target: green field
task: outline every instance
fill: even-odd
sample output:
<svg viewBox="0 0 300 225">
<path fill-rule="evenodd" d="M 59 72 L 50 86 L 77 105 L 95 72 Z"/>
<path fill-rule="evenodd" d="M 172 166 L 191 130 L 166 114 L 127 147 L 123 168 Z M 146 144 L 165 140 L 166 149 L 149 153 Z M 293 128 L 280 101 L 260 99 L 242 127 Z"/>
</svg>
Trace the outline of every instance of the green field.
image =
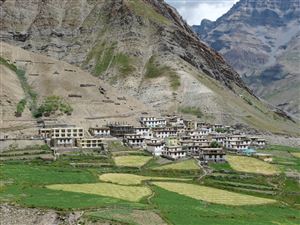
<svg viewBox="0 0 300 225">
<path fill-rule="evenodd" d="M 60 211 L 81 210 L 85 211 L 85 215 L 93 221 L 110 224 L 163 224 L 186 225 L 211 224 L 296 224 L 300 219 L 300 185 L 296 178 L 286 176 L 283 171 L 296 173 L 299 159 L 294 154 L 298 150 L 292 151 L 283 148 L 270 150 L 266 149 L 260 151 L 274 154 L 274 163 L 270 165 L 280 168 L 280 174 L 274 174 L 270 175 L 251 172 L 239 172 L 230 164 L 209 164 L 214 170 L 209 174 L 199 180 L 203 173 L 194 160 L 185 160 L 176 162 L 150 157 L 151 161 L 143 153 L 136 155 L 122 151 L 125 155 L 119 156 L 132 161 L 132 157 L 142 157 L 147 165 L 135 167 L 129 166 L 119 166 L 114 163 L 115 156 L 92 152 L 85 154 L 66 155 L 53 162 L 38 160 L 15 161 L 5 160 L 0 165 L 0 203 L 17 204 L 24 207 L 50 208 Z M 82 166 L 83 163 L 88 164 L 96 164 L 97 166 Z M 141 158 L 135 158 L 137 163 L 141 163 Z M 15 149 L 11 154 L 20 154 Z"/>
</svg>

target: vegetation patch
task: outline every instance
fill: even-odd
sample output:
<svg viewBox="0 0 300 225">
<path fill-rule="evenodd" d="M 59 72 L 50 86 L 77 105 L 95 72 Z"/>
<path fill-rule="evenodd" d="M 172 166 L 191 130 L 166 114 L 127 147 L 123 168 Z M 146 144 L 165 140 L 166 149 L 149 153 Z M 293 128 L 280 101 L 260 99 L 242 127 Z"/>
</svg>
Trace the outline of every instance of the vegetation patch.
<svg viewBox="0 0 300 225">
<path fill-rule="evenodd" d="M 27 102 L 26 99 L 23 99 L 18 102 L 15 115 L 17 116 L 15 117 L 21 117 L 23 112 L 24 112 L 25 108 Z"/>
<path fill-rule="evenodd" d="M 18 114 L 18 109 L 21 114 L 24 110 L 22 111 L 23 106 L 25 109 L 26 102 L 30 103 L 29 104 L 29 108 L 33 115 L 34 115 L 36 111 L 37 99 L 37 94 L 28 83 L 27 79 L 25 75 L 26 74 L 24 70 L 17 68 L 17 66 L 13 64 L 8 62 L 8 61 L 1 57 L 0 58 L 0 64 L 4 65 L 10 69 L 15 72 L 21 84 L 21 86 L 26 96 L 24 100 L 25 102 L 20 103 L 19 101 L 20 105 L 18 103 L 16 114 L 16 116 L 20 116 L 19 112 Z M 19 109 L 18 107 L 19 105 Z"/>
<path fill-rule="evenodd" d="M 226 158 L 232 168 L 237 171 L 248 173 L 255 173 L 267 175 L 274 175 L 279 174 L 280 171 L 279 171 L 277 167 L 273 165 L 254 158 L 243 156 L 236 156 L 228 155 Z"/>
<path fill-rule="evenodd" d="M 186 160 L 169 164 L 168 164 L 153 168 L 153 170 L 198 170 L 200 169 L 197 163 L 194 159 L 188 159 L 190 160 Z"/>
<path fill-rule="evenodd" d="M 230 205 L 258 205 L 262 204 L 275 203 L 276 201 L 272 199 L 263 198 L 231 192 L 219 189 L 208 187 L 192 184 L 179 183 L 171 182 L 152 182 L 156 185 L 169 191 L 175 192 L 195 199 L 204 201 L 212 203 Z"/>
<path fill-rule="evenodd" d="M 137 202 L 141 200 L 143 198 L 151 194 L 152 193 L 150 189 L 146 187 L 132 186 L 125 186 L 113 184 L 105 183 L 92 183 L 90 184 L 64 184 L 48 185 L 47 188 L 54 190 L 68 191 L 72 192 L 76 192 L 90 194 L 105 196 L 124 200 L 129 201 Z"/>
<path fill-rule="evenodd" d="M 177 180 L 186 181 L 190 179 L 171 178 L 167 177 L 162 177 L 144 176 L 132 174 L 116 173 L 108 173 L 99 176 L 100 180 L 106 182 L 110 182 L 123 185 L 137 185 L 142 184 L 143 181 L 162 180 Z"/>
<path fill-rule="evenodd" d="M 156 61 L 155 56 L 151 56 L 151 57 L 147 63 L 146 65 L 146 69 L 145 78 L 150 79 L 161 77 L 163 76 L 168 77 L 169 81 L 170 81 L 170 85 L 173 90 L 177 90 L 180 85 L 180 78 L 176 72 L 172 70 L 173 69 L 167 66 L 162 66 L 156 63 Z"/>
<path fill-rule="evenodd" d="M 93 58 L 95 61 L 95 67 L 93 71 L 92 70 L 93 75 L 97 76 L 101 76 L 111 67 L 117 67 L 122 76 L 126 76 L 133 72 L 136 68 L 132 65 L 133 61 L 130 57 L 123 53 L 117 53 L 115 52 L 116 44 L 107 44 L 106 42 L 102 42 L 94 47 L 88 56 L 85 63 L 90 62 Z"/>
<path fill-rule="evenodd" d="M 204 117 L 203 116 L 203 114 L 200 108 L 196 107 L 183 107 L 179 108 L 179 110 L 181 113 L 193 115 L 197 117 L 198 118 Z"/>
<path fill-rule="evenodd" d="M 146 156 L 132 155 L 129 155 L 125 156 L 120 156 L 114 157 L 115 164 L 118 166 L 125 167 L 141 167 L 147 163 L 152 157 L 150 156 Z"/>
<path fill-rule="evenodd" d="M 151 201 L 161 212 L 164 218 L 172 224 L 177 225 L 205 225 L 209 224 L 220 225 L 245 224 L 249 225 L 268 224 L 297 224 L 297 221 L 300 219 L 298 210 L 286 205 L 281 205 L 280 203 L 274 204 L 234 206 L 228 205 L 212 204 L 204 201 L 196 200 L 196 199 L 172 192 L 166 190 L 155 186 L 153 186 L 155 194 Z"/>
<path fill-rule="evenodd" d="M 295 157 L 300 158 L 300 152 L 293 152 L 295 153 L 290 153 Z"/>
<path fill-rule="evenodd" d="M 136 14 L 140 16 L 148 19 L 154 22 L 159 24 L 170 25 L 171 23 L 167 18 L 163 16 L 159 13 L 155 11 L 156 10 L 149 5 L 149 4 L 144 1 L 136 0 L 127 0 L 128 3 L 131 8 Z"/>
<path fill-rule="evenodd" d="M 59 111 L 62 113 L 69 115 L 72 113 L 73 109 L 65 100 L 58 96 L 48 96 L 37 110 L 34 116 L 36 117 L 47 116 L 48 116 L 58 111 Z"/>
</svg>

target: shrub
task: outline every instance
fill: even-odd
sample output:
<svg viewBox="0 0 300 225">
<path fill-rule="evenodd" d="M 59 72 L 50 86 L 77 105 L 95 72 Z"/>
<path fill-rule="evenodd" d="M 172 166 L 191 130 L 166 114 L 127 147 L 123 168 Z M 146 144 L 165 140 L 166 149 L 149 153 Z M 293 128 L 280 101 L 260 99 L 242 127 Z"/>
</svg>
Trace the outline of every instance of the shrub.
<svg viewBox="0 0 300 225">
<path fill-rule="evenodd" d="M 155 63 L 155 56 L 151 56 L 151 57 L 146 65 L 146 70 L 145 77 L 150 79 L 152 78 L 156 78 L 161 76 L 165 76 L 169 78 L 170 82 L 170 86 L 171 86 L 173 90 L 177 90 L 177 89 L 180 85 L 180 78 L 176 72 L 172 70 L 173 69 L 167 66 L 161 66 Z"/>
<path fill-rule="evenodd" d="M 41 106 L 37 109 L 34 115 L 35 117 L 48 116 L 51 114 L 56 112 L 59 111 L 66 114 L 70 115 L 72 113 L 73 109 L 68 103 L 64 101 L 61 97 L 57 96 L 48 96 L 44 101 Z"/>
<path fill-rule="evenodd" d="M 199 108 L 195 107 L 183 107 L 185 108 L 180 108 L 180 110 L 182 113 L 189 114 L 196 116 L 199 118 L 203 117 L 203 113 L 202 112 Z"/>
<path fill-rule="evenodd" d="M 18 117 L 22 116 L 22 114 L 25 108 L 27 101 L 26 103 L 26 99 L 22 99 L 22 101 L 21 99 L 17 105 L 16 114 L 15 112 L 16 117 Z"/>
</svg>

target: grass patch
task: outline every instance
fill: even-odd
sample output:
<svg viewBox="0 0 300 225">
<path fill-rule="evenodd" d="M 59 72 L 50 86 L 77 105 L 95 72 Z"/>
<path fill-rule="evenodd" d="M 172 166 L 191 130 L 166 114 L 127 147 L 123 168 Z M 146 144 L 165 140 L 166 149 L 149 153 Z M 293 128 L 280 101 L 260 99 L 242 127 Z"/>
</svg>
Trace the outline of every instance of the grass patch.
<svg viewBox="0 0 300 225">
<path fill-rule="evenodd" d="M 123 185 L 138 185 L 145 181 L 160 180 L 174 180 L 187 181 L 191 179 L 188 179 L 173 178 L 165 177 L 160 177 L 146 176 L 142 176 L 133 174 L 115 173 L 108 173 L 106 174 L 100 175 L 99 179 L 102 181 L 106 182 L 110 182 Z"/>
<path fill-rule="evenodd" d="M 179 108 L 179 110 L 181 113 L 193 115 L 197 117 L 198 118 L 204 117 L 202 116 L 204 115 L 201 110 L 202 109 L 200 109 L 196 107 L 183 107 Z"/>
<path fill-rule="evenodd" d="M 113 184 L 105 183 L 91 183 L 89 184 L 64 184 L 48 185 L 47 188 L 54 190 L 68 191 L 73 192 L 77 192 L 81 193 L 98 195 L 115 198 L 120 199 L 127 201 L 131 201 L 136 202 L 140 201 L 143 198 L 151 194 L 152 193 L 150 189 L 146 187 L 132 186 L 125 186 Z"/>
<path fill-rule="evenodd" d="M 16 109 L 16 116 L 18 117 L 22 116 L 23 111 L 24 113 L 25 107 L 27 102 L 26 99 L 21 99 L 18 103 Z"/>
<path fill-rule="evenodd" d="M 123 76 L 126 76 L 133 72 L 134 72 L 135 68 L 132 65 L 132 59 L 126 55 L 122 53 L 118 53 L 115 57 L 112 64 L 117 66 L 119 71 L 121 72 Z"/>
<path fill-rule="evenodd" d="M 300 152 L 294 152 L 292 153 L 291 154 L 295 157 L 300 158 Z"/>
<path fill-rule="evenodd" d="M 70 104 L 65 101 L 65 100 L 58 96 L 48 96 L 44 101 L 40 107 L 39 105 L 39 107 L 34 115 L 37 118 L 43 116 L 48 116 L 58 111 L 59 111 L 62 113 L 69 115 L 72 113 L 73 109 L 70 105 Z"/>
<path fill-rule="evenodd" d="M 146 69 L 145 78 L 147 79 L 151 79 L 161 77 L 163 76 L 168 77 L 169 81 L 170 81 L 170 85 L 173 90 L 177 90 L 180 85 L 180 78 L 175 71 L 171 70 L 173 69 L 167 66 L 161 66 L 157 63 L 156 62 L 155 56 L 151 56 L 151 57 L 147 63 L 146 65 Z"/>
<path fill-rule="evenodd" d="M 171 23 L 167 18 L 163 16 L 154 9 L 151 5 L 146 3 L 146 2 L 138 0 L 127 0 L 127 2 L 132 10 L 139 16 L 142 17 L 149 19 L 149 20 L 159 24 L 161 25 L 162 24 L 169 26 Z"/>
<path fill-rule="evenodd" d="M 205 225 L 209 224 L 220 225 L 230 225 L 234 224 L 251 225 L 293 224 L 297 224 L 300 218 L 298 210 L 285 205 L 276 204 L 272 204 L 248 206 L 230 206 L 226 205 L 212 204 L 172 192 L 166 190 L 153 185 L 153 189 L 156 193 L 152 201 L 155 206 L 159 209 L 164 217 L 168 220 L 170 224 L 179 225 Z"/>
<path fill-rule="evenodd" d="M 115 42 L 114 44 L 107 44 L 106 42 L 102 42 L 94 47 L 87 57 L 85 64 L 92 60 L 93 58 L 95 61 L 95 66 L 93 72 L 92 70 L 93 75 L 98 76 L 102 76 L 109 68 L 114 66 L 117 67 L 122 76 L 126 76 L 135 71 L 135 67 L 132 65 L 133 61 L 130 57 L 123 53 L 115 53 L 116 46 Z"/>
<path fill-rule="evenodd" d="M 28 83 L 27 79 L 25 75 L 26 74 L 24 70 L 17 68 L 17 66 L 8 62 L 8 61 L 0 57 L 0 64 L 2 64 L 9 68 L 10 69 L 15 72 L 20 82 L 22 88 L 25 94 L 25 104 L 18 102 L 20 103 L 19 108 L 19 110 L 21 110 L 24 104 L 24 109 L 25 107 L 27 101 L 29 104 L 29 108 L 33 115 L 35 114 L 37 102 L 37 94 Z M 17 107 L 17 112 L 18 110 L 18 105 Z"/>
<path fill-rule="evenodd" d="M 96 182 L 98 181 L 98 177 L 87 171 L 64 167 L 42 166 L 38 165 L 22 164 L 6 164 L 0 166 L 1 174 L 1 180 L 9 179 L 13 179 L 15 184 L 46 184 L 67 183 L 83 183 Z"/>
<path fill-rule="evenodd" d="M 169 164 L 164 165 L 157 167 L 151 168 L 154 170 L 198 170 L 200 169 L 197 163 L 194 159 L 188 159 L 190 160 L 186 160 Z"/>
<path fill-rule="evenodd" d="M 219 189 L 203 186 L 192 184 L 179 183 L 171 182 L 153 182 L 153 184 L 169 191 L 175 192 L 195 199 L 204 201 L 212 203 L 230 205 L 257 205 L 264 204 L 275 203 L 276 201 L 272 199 L 261 198 L 253 196 L 240 194 Z"/>
<path fill-rule="evenodd" d="M 227 163 L 210 163 L 209 166 L 210 167 L 215 170 L 218 171 L 233 171 L 233 170 L 229 163 L 225 162 Z"/>
<path fill-rule="evenodd" d="M 228 155 L 226 158 L 232 168 L 237 171 L 248 173 L 255 173 L 267 175 L 274 175 L 279 174 L 280 171 L 279 171 L 277 167 L 273 165 L 254 158 L 242 156 L 234 156 Z"/>
<path fill-rule="evenodd" d="M 120 156 L 114 157 L 115 164 L 118 166 L 125 167 L 141 167 L 147 163 L 152 157 L 150 156 L 145 156 L 133 155 L 130 155 L 126 156 Z"/>
<path fill-rule="evenodd" d="M 279 145 L 268 145 L 265 149 L 265 150 L 276 151 L 282 151 L 295 152 L 300 151 L 300 148 L 298 147 L 294 147 Z"/>
</svg>

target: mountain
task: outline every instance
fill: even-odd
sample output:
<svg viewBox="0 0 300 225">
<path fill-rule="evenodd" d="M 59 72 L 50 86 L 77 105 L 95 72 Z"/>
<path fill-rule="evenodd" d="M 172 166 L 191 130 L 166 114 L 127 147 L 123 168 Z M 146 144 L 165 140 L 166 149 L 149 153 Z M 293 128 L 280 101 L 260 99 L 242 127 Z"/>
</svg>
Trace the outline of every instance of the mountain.
<svg viewBox="0 0 300 225">
<path fill-rule="evenodd" d="M 21 47 L 25 50 L 45 55 L 77 66 L 115 87 L 121 93 L 136 98 L 148 107 L 159 113 L 171 113 L 176 112 L 201 116 L 204 120 L 229 124 L 243 123 L 262 130 L 268 130 L 273 132 L 299 134 L 298 121 L 293 121 L 282 112 L 262 102 L 249 90 L 235 70 L 227 64 L 221 55 L 200 41 L 198 37 L 182 19 L 176 10 L 161 0 L 64 0 L 60 1 L 44 0 L 10 0 L 1 2 L 1 40 L 12 45 Z"/>
<path fill-rule="evenodd" d="M 61 124 L 65 123 L 78 125 L 87 129 L 92 126 L 99 125 L 105 125 L 109 122 L 126 122 L 137 125 L 136 117 L 142 116 L 144 112 L 148 112 L 157 116 L 153 110 L 134 98 L 123 94 L 103 81 L 80 69 L 65 62 L 60 61 L 10 45 L 5 43 L 1 43 L 1 59 L 5 59 L 7 63 L 0 62 L 1 80 L 0 108 L 3 109 L 1 117 L 0 131 L 9 134 L 19 134 L 34 135 L 37 133 L 36 120 L 30 113 L 29 108 L 41 106 L 47 98 L 54 96 L 59 96 L 68 104 L 72 107 L 72 113 L 69 115 L 57 112 L 46 118 Z M 22 116 L 15 116 L 15 112 L 18 104 L 22 99 L 26 99 L 27 103 Z M 24 71 L 26 79 L 24 83 L 18 71 Z M 18 69 L 17 73 L 8 65 L 14 63 Z M 31 103 L 33 97 L 37 100 Z M 34 95 L 29 93 L 35 93 Z"/>
<path fill-rule="evenodd" d="M 200 26 L 193 26 L 193 28 L 198 34 L 200 38 L 217 51 L 224 55 L 226 61 L 234 67 L 241 75 L 246 84 L 259 96 L 276 106 L 291 113 L 299 118 L 300 116 L 300 23 L 300 0 L 240 0 L 224 15 L 214 22 L 207 20 L 203 20 Z"/>
</svg>

